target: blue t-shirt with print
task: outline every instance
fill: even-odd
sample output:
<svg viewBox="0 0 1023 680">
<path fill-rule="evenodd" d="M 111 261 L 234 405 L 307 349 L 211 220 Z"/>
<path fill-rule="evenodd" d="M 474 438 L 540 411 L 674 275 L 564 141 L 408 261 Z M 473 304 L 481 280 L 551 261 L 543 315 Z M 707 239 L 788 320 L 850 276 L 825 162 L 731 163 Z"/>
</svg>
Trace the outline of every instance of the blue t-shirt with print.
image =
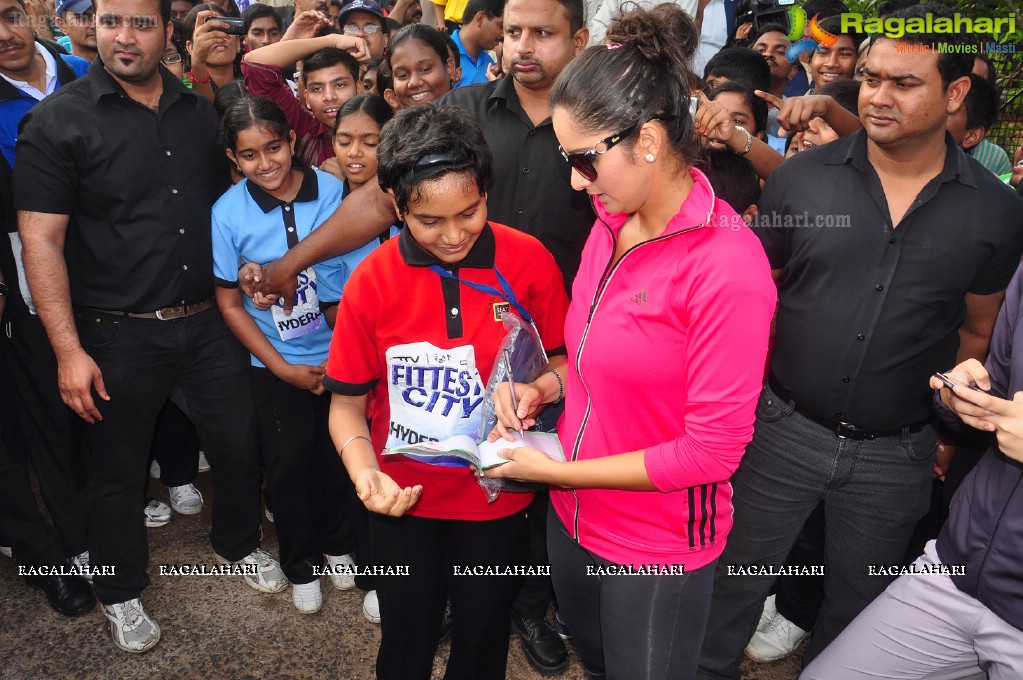
<svg viewBox="0 0 1023 680">
<path fill-rule="evenodd" d="M 292 245 L 308 235 L 331 215 L 342 202 L 343 184 L 330 174 L 311 168 L 303 168 L 303 182 L 294 201 L 285 202 L 273 197 L 247 179 L 228 190 L 214 205 L 212 215 L 212 231 L 214 271 L 217 286 L 237 288 L 239 267 L 246 262 L 264 264 L 281 258 Z M 273 310 L 259 311 L 248 296 L 243 296 L 243 305 L 268 340 L 288 363 L 317 365 L 326 359 L 332 333 L 319 309 L 320 288 L 324 295 L 333 295 L 332 291 L 347 280 L 345 263 L 339 258 L 333 258 L 309 268 L 299 276 L 295 311 L 286 317 L 279 302 Z M 252 355 L 252 366 L 264 367 L 262 363 Z"/>
</svg>

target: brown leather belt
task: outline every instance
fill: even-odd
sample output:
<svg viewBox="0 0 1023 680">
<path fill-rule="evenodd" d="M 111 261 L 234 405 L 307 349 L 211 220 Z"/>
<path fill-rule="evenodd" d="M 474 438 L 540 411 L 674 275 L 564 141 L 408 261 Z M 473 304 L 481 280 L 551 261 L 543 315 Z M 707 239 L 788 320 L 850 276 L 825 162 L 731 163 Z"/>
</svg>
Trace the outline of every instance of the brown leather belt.
<svg viewBox="0 0 1023 680">
<path fill-rule="evenodd" d="M 163 308 L 152 312 L 140 313 L 112 310 L 106 310 L 87 307 L 88 310 L 99 313 L 134 318 L 147 319 L 170 320 L 188 317 L 202 312 L 213 307 L 215 298 L 211 297 L 204 300 L 194 303 Z"/>
</svg>

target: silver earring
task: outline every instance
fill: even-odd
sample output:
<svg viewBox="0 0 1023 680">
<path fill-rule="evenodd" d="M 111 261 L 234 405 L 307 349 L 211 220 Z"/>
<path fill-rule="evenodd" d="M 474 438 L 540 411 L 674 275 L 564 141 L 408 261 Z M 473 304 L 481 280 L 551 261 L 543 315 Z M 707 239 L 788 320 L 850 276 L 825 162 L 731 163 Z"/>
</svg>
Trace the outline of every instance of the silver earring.
<svg viewBox="0 0 1023 680">
<path fill-rule="evenodd" d="M 653 153 L 650 153 L 646 154 L 645 159 L 648 163 L 652 163 L 655 161 L 655 157 Z"/>
</svg>

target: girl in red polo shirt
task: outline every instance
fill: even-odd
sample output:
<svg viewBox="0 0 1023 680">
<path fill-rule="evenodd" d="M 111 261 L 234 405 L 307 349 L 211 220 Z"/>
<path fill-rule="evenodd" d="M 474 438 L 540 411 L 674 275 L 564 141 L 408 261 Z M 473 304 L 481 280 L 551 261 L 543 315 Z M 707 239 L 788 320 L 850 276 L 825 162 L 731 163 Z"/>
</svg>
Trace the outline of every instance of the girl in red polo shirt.
<svg viewBox="0 0 1023 680">
<path fill-rule="evenodd" d="M 379 183 L 390 195 L 405 225 L 398 238 L 389 240 L 367 257 L 348 280 L 338 311 L 324 385 L 334 392 L 330 418 L 331 434 L 362 501 L 372 511 L 370 531 L 374 563 L 386 569 L 408 568 L 408 575 L 382 574 L 376 581 L 383 629 L 376 670 L 379 680 L 429 679 L 446 596 L 451 600 L 454 624 L 446 678 L 504 679 L 507 655 L 510 611 L 521 579 L 510 575 L 464 575 L 491 567 L 490 573 L 523 564 L 527 554 L 525 512 L 532 494 L 503 493 L 491 504 L 468 468 L 437 466 L 379 454 L 385 448 L 476 433 L 486 383 L 505 333 L 500 312 L 509 307 L 534 321 L 548 354 L 562 360 L 564 319 L 568 304 L 562 277 L 551 255 L 533 236 L 487 221 L 486 190 L 491 177 L 491 156 L 474 115 L 462 108 L 408 107 L 383 128 L 377 153 Z"/>
</svg>

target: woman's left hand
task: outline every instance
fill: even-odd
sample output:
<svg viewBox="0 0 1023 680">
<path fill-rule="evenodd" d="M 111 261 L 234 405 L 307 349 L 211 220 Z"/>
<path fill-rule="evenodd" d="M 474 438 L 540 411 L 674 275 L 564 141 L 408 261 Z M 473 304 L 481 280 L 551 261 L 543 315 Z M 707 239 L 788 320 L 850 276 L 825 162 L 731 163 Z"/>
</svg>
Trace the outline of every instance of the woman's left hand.
<svg viewBox="0 0 1023 680">
<path fill-rule="evenodd" d="M 514 449 L 506 449 L 499 452 L 500 456 L 509 460 L 511 462 L 484 470 L 484 476 L 490 478 L 506 478 L 529 482 L 551 483 L 558 471 L 554 466 L 563 464 L 553 460 L 541 451 L 532 447 L 522 447 Z"/>
<path fill-rule="evenodd" d="M 954 409 L 966 424 L 981 430 L 995 433 L 999 449 L 1007 456 L 1023 463 L 1023 392 L 1016 392 L 1011 401 L 994 396 L 981 391 L 956 385 L 952 390 L 957 399 L 954 403 Z"/>
</svg>

